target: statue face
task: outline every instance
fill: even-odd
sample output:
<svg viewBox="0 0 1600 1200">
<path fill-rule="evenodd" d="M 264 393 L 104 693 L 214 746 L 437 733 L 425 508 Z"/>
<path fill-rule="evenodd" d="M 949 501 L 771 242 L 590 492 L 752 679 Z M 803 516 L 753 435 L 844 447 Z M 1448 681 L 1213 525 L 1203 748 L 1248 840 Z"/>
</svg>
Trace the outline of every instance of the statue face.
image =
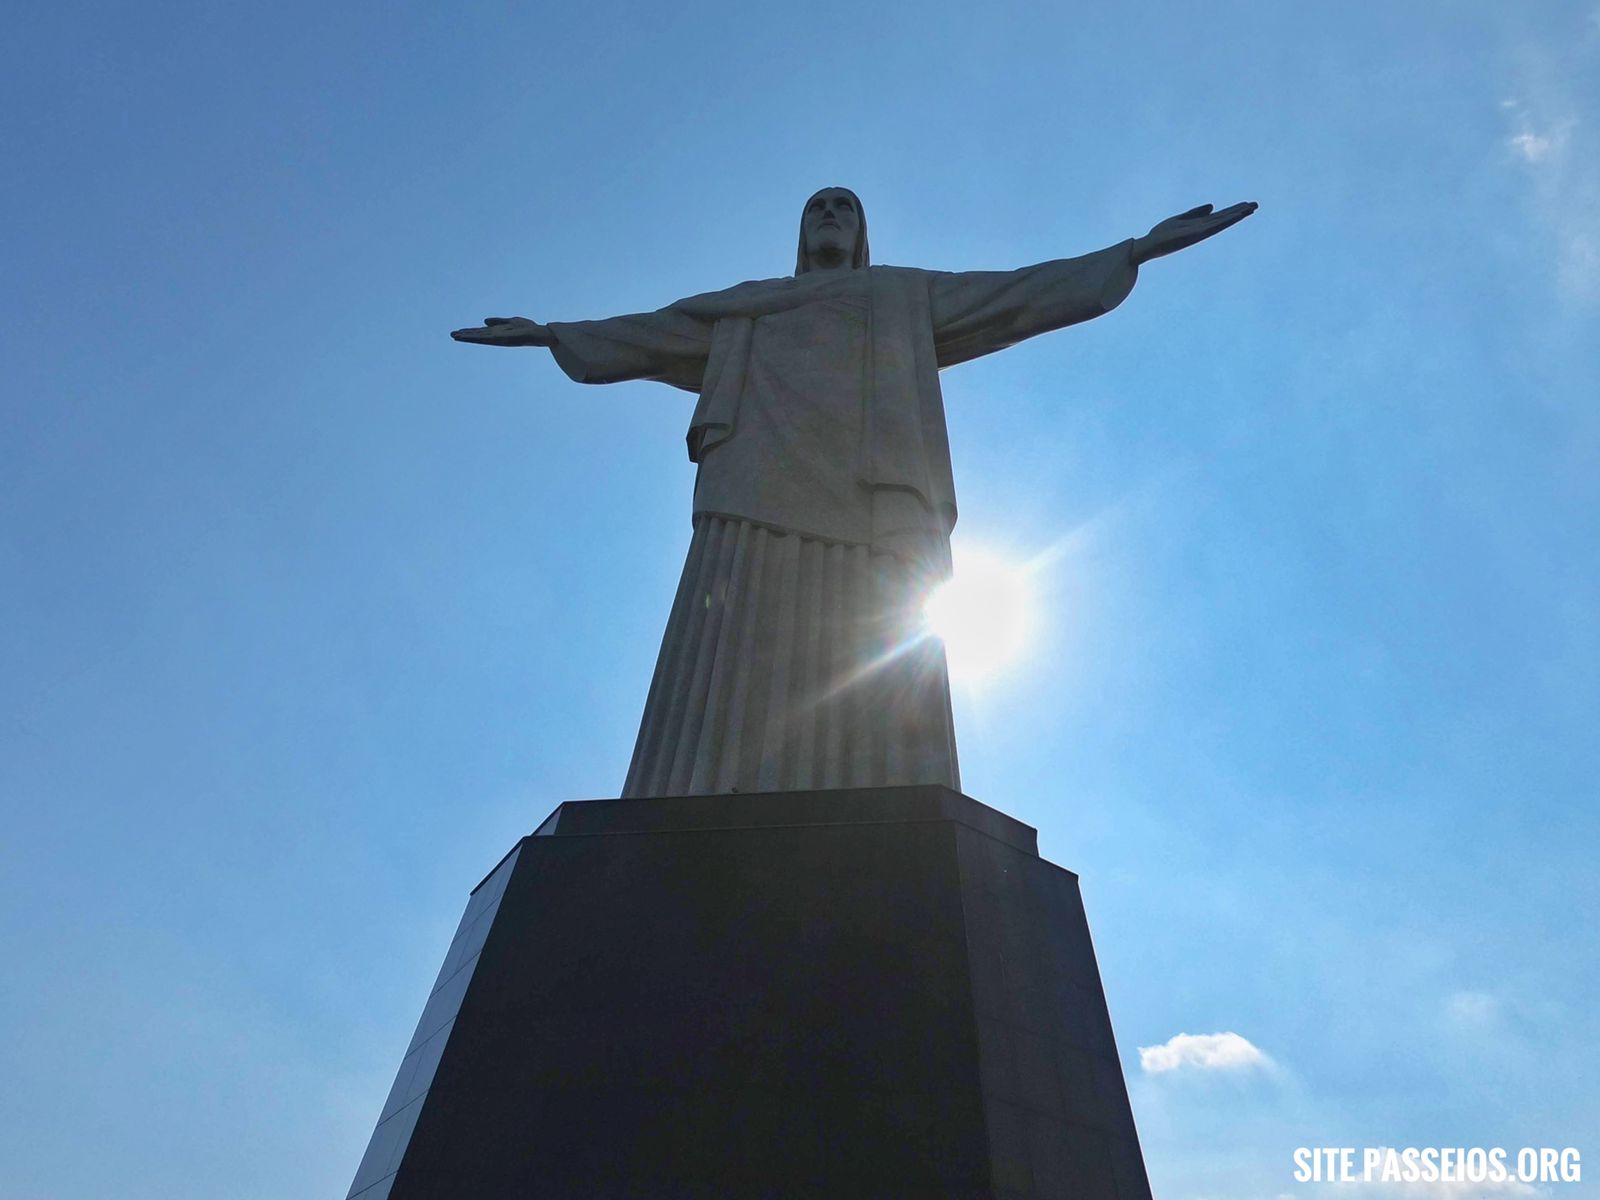
<svg viewBox="0 0 1600 1200">
<path fill-rule="evenodd" d="M 860 215 L 851 196 L 842 189 L 825 189 L 810 201 L 803 215 L 803 226 L 808 256 L 814 264 L 838 260 L 841 254 L 846 265 L 850 264 L 860 229 Z"/>
</svg>

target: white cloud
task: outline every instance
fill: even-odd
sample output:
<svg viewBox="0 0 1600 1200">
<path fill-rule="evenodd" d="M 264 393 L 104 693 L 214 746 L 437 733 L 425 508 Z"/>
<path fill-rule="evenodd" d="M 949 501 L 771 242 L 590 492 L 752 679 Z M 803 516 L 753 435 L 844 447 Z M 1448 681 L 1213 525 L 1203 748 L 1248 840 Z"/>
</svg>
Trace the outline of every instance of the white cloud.
<svg viewBox="0 0 1600 1200">
<path fill-rule="evenodd" d="M 1470 1031 L 1482 1031 L 1499 1023 L 1502 1011 L 1502 1002 L 1496 997 L 1487 993 L 1475 991 L 1459 991 L 1448 996 L 1445 1003 L 1445 1015 L 1448 1023 L 1457 1028 Z"/>
<path fill-rule="evenodd" d="M 1141 1068 L 1148 1074 L 1159 1074 L 1186 1068 L 1208 1071 L 1216 1070 L 1233 1071 L 1270 1068 L 1273 1064 L 1271 1059 L 1245 1038 L 1232 1031 L 1212 1034 L 1196 1035 L 1180 1033 L 1161 1045 L 1139 1048 Z"/>
<path fill-rule="evenodd" d="M 1398 1200 L 1477 1200 L 1484 1197 L 1517 1197 L 1537 1195 L 1540 1190 L 1529 1184 L 1513 1178 L 1500 1181 L 1472 1182 L 1465 1180 L 1421 1182 L 1353 1183 L 1339 1186 L 1357 1191 L 1360 1196 Z"/>
<path fill-rule="evenodd" d="M 1512 136 L 1508 140 L 1509 145 L 1529 163 L 1538 163 L 1548 159 L 1553 151 L 1564 145 L 1565 138 L 1564 133 L 1540 134 L 1525 130 Z"/>
<path fill-rule="evenodd" d="M 1502 100 L 1500 105 L 1515 121 L 1516 131 L 1506 137 L 1505 144 L 1526 163 L 1533 166 L 1543 165 L 1550 171 L 1566 171 L 1571 165 L 1570 146 L 1579 127 L 1577 118 L 1569 112 L 1563 98 L 1559 98 L 1558 72 L 1547 66 L 1527 69 L 1530 82 L 1538 75 L 1537 86 L 1531 88 L 1537 98 L 1531 101 L 1515 98 Z"/>
<path fill-rule="evenodd" d="M 1551 1005 L 1537 999 L 1531 1004 L 1518 995 L 1474 990 L 1460 990 L 1444 996 L 1440 1011 L 1442 1032 L 1456 1039 L 1460 1050 L 1485 1067 L 1492 1061 L 1504 1064 L 1516 1059 L 1525 1059 L 1535 1048 L 1530 1036 L 1537 1027 L 1558 1025 L 1564 1015 L 1559 1005 Z"/>
<path fill-rule="evenodd" d="M 1563 46 L 1527 45 L 1520 55 L 1517 95 L 1500 103 L 1509 127 L 1502 144 L 1528 178 L 1531 213 L 1554 245 L 1557 277 L 1569 298 L 1588 300 L 1600 299 L 1600 137 L 1596 133 L 1593 109 L 1580 82 L 1596 69 L 1595 39 L 1578 38 Z"/>
</svg>

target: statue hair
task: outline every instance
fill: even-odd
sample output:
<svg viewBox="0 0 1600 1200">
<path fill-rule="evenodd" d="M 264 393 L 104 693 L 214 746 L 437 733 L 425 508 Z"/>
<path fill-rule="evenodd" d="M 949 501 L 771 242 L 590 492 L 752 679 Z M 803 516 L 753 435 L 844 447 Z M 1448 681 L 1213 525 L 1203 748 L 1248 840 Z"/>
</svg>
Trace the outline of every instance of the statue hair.
<svg viewBox="0 0 1600 1200">
<path fill-rule="evenodd" d="M 824 191 L 837 191 L 845 193 L 854 203 L 858 219 L 858 230 L 852 254 L 852 269 L 864 268 L 870 265 L 866 215 L 859 197 L 850 189 L 836 186 L 820 189 L 808 198 L 802 210 L 795 276 L 805 273 L 810 269 L 805 237 L 804 215 L 811 202 Z"/>
</svg>

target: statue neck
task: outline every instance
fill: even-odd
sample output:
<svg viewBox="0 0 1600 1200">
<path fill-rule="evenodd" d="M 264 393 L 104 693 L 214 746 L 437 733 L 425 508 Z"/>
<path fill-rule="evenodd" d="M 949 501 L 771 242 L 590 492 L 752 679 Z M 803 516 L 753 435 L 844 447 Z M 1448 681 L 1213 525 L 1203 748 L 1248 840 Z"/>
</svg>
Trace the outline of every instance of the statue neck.
<svg viewBox="0 0 1600 1200">
<path fill-rule="evenodd" d="M 842 250 L 830 248 L 815 252 L 809 256 L 809 270 L 814 271 L 827 271 L 848 270 L 852 268 L 851 255 Z"/>
</svg>

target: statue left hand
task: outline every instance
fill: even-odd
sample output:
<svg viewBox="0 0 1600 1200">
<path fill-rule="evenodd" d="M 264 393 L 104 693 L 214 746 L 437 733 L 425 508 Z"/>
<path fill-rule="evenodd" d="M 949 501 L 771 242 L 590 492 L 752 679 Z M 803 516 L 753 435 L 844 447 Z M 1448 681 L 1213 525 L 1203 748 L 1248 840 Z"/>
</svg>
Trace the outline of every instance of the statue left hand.
<svg viewBox="0 0 1600 1200">
<path fill-rule="evenodd" d="M 1213 236 L 1255 212 L 1258 206 L 1255 202 L 1243 202 L 1215 212 L 1210 204 L 1200 206 L 1160 222 L 1146 235 L 1135 240 L 1132 253 L 1135 265 L 1178 251 Z"/>
<path fill-rule="evenodd" d="M 483 326 L 458 329 L 451 332 L 451 337 L 458 342 L 498 346 L 552 346 L 555 342 L 555 336 L 547 326 L 522 317 L 487 317 Z"/>
</svg>

